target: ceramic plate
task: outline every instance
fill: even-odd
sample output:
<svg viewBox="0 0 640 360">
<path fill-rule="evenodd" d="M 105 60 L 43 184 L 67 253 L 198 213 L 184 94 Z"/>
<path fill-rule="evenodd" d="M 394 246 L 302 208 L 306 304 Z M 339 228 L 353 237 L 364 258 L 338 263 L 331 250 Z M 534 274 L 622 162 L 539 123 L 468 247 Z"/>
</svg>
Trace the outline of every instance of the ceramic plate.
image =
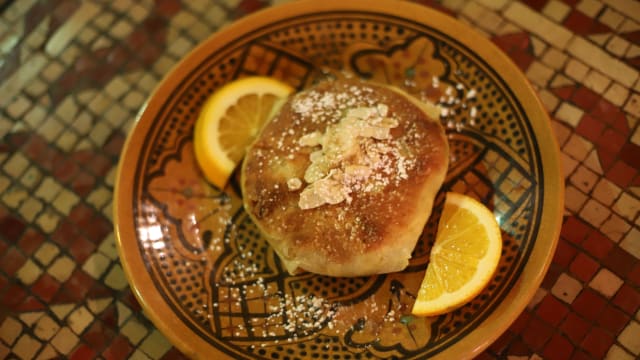
<svg viewBox="0 0 640 360">
<path fill-rule="evenodd" d="M 393 1 L 330 0 L 321 2 L 300 1 L 264 10 L 224 28 L 194 50 L 164 79 L 149 100 L 130 135 L 121 160 L 116 189 L 115 222 L 121 260 L 134 291 L 150 319 L 186 355 L 203 358 L 290 359 L 317 358 L 346 359 L 387 358 L 472 357 L 493 342 L 521 312 L 540 285 L 554 252 L 561 222 L 563 191 L 558 151 L 546 113 L 522 73 L 491 42 L 450 17 L 416 4 Z M 194 161 L 192 134 L 194 122 L 204 101 L 222 85 L 234 79 L 255 74 L 273 76 L 301 89 L 326 79 L 354 76 L 399 86 L 418 97 L 440 102 L 451 148 L 451 166 L 432 215 L 418 243 L 409 267 L 401 273 L 355 278 L 335 278 L 306 274 L 290 277 L 241 207 L 241 198 L 233 186 L 220 190 L 205 182 Z M 478 297 L 460 309 L 439 317 L 415 318 L 409 313 L 425 270 L 445 191 L 469 193 L 492 208 L 503 232 L 504 248 L 497 272 L 489 285 Z"/>
</svg>

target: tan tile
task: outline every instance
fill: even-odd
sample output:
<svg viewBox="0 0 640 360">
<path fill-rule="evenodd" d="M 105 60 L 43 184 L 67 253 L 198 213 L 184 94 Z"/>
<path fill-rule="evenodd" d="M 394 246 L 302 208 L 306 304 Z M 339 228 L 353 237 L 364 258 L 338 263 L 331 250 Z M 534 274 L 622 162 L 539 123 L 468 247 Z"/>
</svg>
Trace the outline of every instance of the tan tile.
<svg viewBox="0 0 640 360">
<path fill-rule="evenodd" d="M 632 93 L 624 107 L 624 110 L 629 113 L 636 117 L 640 117 L 640 94 L 636 93 Z"/>
<path fill-rule="evenodd" d="M 570 179 L 571 183 L 573 184 L 584 193 L 589 193 L 594 187 L 599 178 L 596 174 L 584 166 L 580 165 L 572 175 Z"/>
<path fill-rule="evenodd" d="M 113 99 L 105 94 L 103 93 L 98 93 L 92 100 L 88 105 L 88 107 L 93 113 L 98 115 L 102 114 L 112 105 Z"/>
<path fill-rule="evenodd" d="M 40 71 L 49 61 L 43 54 L 36 53 L 25 62 L 10 76 L 0 83 L 0 94 L 4 94 L 0 98 L 0 107 L 6 106 L 25 86 L 25 85 L 29 83 L 31 79 L 35 77 Z"/>
<path fill-rule="evenodd" d="M 614 81 L 604 94 L 604 98 L 611 102 L 613 104 L 617 106 L 622 106 L 628 98 L 629 94 L 629 89 L 620 84 Z"/>
<path fill-rule="evenodd" d="M 56 335 L 51 341 L 51 345 L 57 350 L 64 355 L 69 355 L 74 348 L 77 344 L 79 340 L 77 336 L 67 327 L 63 327 Z"/>
<path fill-rule="evenodd" d="M 119 12 L 127 12 L 132 5 L 133 2 L 129 0 L 115 0 L 110 2 L 110 6 L 115 10 Z"/>
<path fill-rule="evenodd" d="M 571 136 L 568 141 L 562 149 L 563 152 L 569 155 L 573 158 L 579 161 L 584 160 L 589 153 L 592 148 L 593 148 L 593 144 L 581 136 L 574 133 Z"/>
<path fill-rule="evenodd" d="M 28 334 L 24 333 L 18 340 L 12 348 L 12 352 L 22 359 L 29 359 L 33 358 L 35 354 L 39 351 L 42 346 L 40 342 L 32 337 Z"/>
<path fill-rule="evenodd" d="M 557 23 L 561 23 L 564 20 L 571 10 L 569 6 L 563 2 L 556 0 L 550 0 L 545 6 L 542 11 L 542 13 Z"/>
<path fill-rule="evenodd" d="M 31 106 L 31 102 L 26 97 L 22 96 L 17 96 L 5 109 L 10 116 L 16 119 L 21 117 L 29 110 Z"/>
<path fill-rule="evenodd" d="M 52 61 L 42 70 L 41 75 L 43 78 L 49 82 L 53 82 L 59 78 L 65 70 L 65 69 L 64 65 L 63 65 L 57 61 Z"/>
<path fill-rule="evenodd" d="M 625 54 L 631 45 L 631 43 L 625 39 L 615 34 L 609 41 L 606 47 L 607 50 L 616 56 L 621 57 Z"/>
<path fill-rule="evenodd" d="M 13 184 L 4 194 L 3 193 L 1 198 L 3 203 L 12 209 L 17 209 L 23 201 L 25 201 L 29 196 L 29 194 L 25 188 L 17 184 Z"/>
<path fill-rule="evenodd" d="M 618 345 L 614 343 L 608 351 L 605 357 L 605 360 L 634 360 L 634 356 L 630 354 L 624 349 Z"/>
<path fill-rule="evenodd" d="M 579 281 L 565 273 L 561 273 L 556 282 L 551 289 L 551 293 L 564 302 L 570 304 L 573 302 L 582 289 L 583 287 Z"/>
<path fill-rule="evenodd" d="M 544 63 L 554 69 L 559 70 L 563 67 L 567 60 L 567 55 L 553 47 L 549 47 L 545 53 L 542 59 L 543 63 Z"/>
<path fill-rule="evenodd" d="M 624 238 L 620 243 L 620 246 L 628 252 L 633 255 L 638 259 L 640 259 L 640 241 L 637 239 L 640 239 L 640 231 L 637 226 L 629 231 Z"/>
<path fill-rule="evenodd" d="M 635 21 L 640 22 L 640 3 L 636 1 L 624 0 L 603 0 L 601 1 L 623 14 L 634 19 Z"/>
<path fill-rule="evenodd" d="M 586 221 L 592 225 L 596 227 L 600 227 L 609 216 L 610 216 L 611 212 L 608 208 L 597 201 L 590 198 L 585 205 L 579 213 L 582 218 Z"/>
<path fill-rule="evenodd" d="M 546 110 L 550 113 L 554 112 L 556 108 L 560 102 L 560 99 L 555 95 L 551 92 L 545 89 L 542 89 L 538 91 L 538 95 L 540 99 Z"/>
<path fill-rule="evenodd" d="M 78 137 L 74 132 L 70 131 L 64 131 L 56 141 L 56 145 L 62 150 L 68 152 L 75 148 L 74 147 L 78 140 Z"/>
<path fill-rule="evenodd" d="M 22 332 L 23 328 L 22 324 L 17 320 L 9 316 L 1 323 L 0 328 L 0 337 L 4 342 L 10 346 L 12 346 L 14 342 Z"/>
<path fill-rule="evenodd" d="M 552 128 L 559 146 L 562 148 L 563 146 L 569 138 L 571 134 L 571 130 L 564 124 L 560 121 L 552 120 L 551 122 Z"/>
<path fill-rule="evenodd" d="M 565 191 L 565 207 L 573 213 L 578 214 L 588 199 L 587 195 L 582 192 L 573 185 L 567 185 Z"/>
<path fill-rule="evenodd" d="M 111 99 L 118 99 L 128 91 L 131 89 L 126 82 L 124 82 L 120 76 L 116 76 L 105 86 L 104 91 L 108 94 Z"/>
<path fill-rule="evenodd" d="M 116 263 L 111 269 L 105 278 L 104 281 L 105 284 L 113 289 L 117 290 L 121 290 L 125 289 L 128 285 L 127 281 L 120 265 Z"/>
<path fill-rule="evenodd" d="M 134 29 L 132 25 L 126 18 L 123 18 L 110 28 L 110 32 L 111 36 L 117 39 L 121 40 L 126 38 Z"/>
<path fill-rule="evenodd" d="M 112 196 L 112 192 L 105 187 L 101 186 L 90 193 L 87 198 L 87 202 L 95 207 L 95 208 L 100 209 L 111 200 Z"/>
<path fill-rule="evenodd" d="M 150 72 L 145 74 L 144 74 L 137 84 L 140 89 L 145 90 L 147 95 L 151 93 L 151 92 L 156 86 L 158 82 L 158 79 L 153 75 L 154 74 Z"/>
<path fill-rule="evenodd" d="M 36 104 L 27 112 L 23 118 L 23 121 L 30 125 L 32 128 L 36 128 L 46 119 L 47 113 L 45 109 L 41 105 Z"/>
<path fill-rule="evenodd" d="M 143 20 L 148 16 L 149 12 L 149 10 L 145 7 L 141 5 L 136 3 L 127 11 L 126 15 L 130 17 L 133 21 L 137 23 L 142 21 Z"/>
<path fill-rule="evenodd" d="M 152 360 L 150 357 L 145 354 L 142 350 L 138 349 L 136 349 L 133 353 L 129 359 L 130 360 Z"/>
<path fill-rule="evenodd" d="M 113 130 L 103 122 L 99 122 L 93 125 L 93 129 L 89 132 L 88 137 L 97 147 L 102 147 L 106 142 L 106 141 L 111 134 Z"/>
<path fill-rule="evenodd" d="M 565 69 L 565 73 L 570 77 L 576 81 L 581 82 L 587 74 L 590 69 L 580 61 L 574 59 L 570 59 L 567 64 Z"/>
<path fill-rule="evenodd" d="M 55 112 L 57 118 L 61 120 L 66 124 L 71 124 L 77 115 L 79 108 L 73 96 L 67 96 L 58 106 Z"/>
<path fill-rule="evenodd" d="M 23 284 L 27 285 L 31 285 L 39 278 L 43 271 L 37 264 L 30 259 L 29 258 L 17 272 L 16 276 Z"/>
<path fill-rule="evenodd" d="M 593 18 L 599 13 L 603 6 L 603 5 L 600 1 L 596 0 L 582 0 L 577 4 L 576 8 L 583 13 L 588 16 L 592 18 Z"/>
<path fill-rule="evenodd" d="M 608 298 L 612 298 L 622 285 L 625 282 L 615 274 L 609 270 L 605 268 L 601 268 L 591 281 L 590 280 L 589 286 L 603 295 Z"/>
<path fill-rule="evenodd" d="M 39 185 L 43 177 L 43 175 L 39 168 L 35 165 L 31 165 L 24 173 L 20 179 L 21 183 L 28 189 L 31 190 L 35 189 L 35 187 Z"/>
<path fill-rule="evenodd" d="M 632 86 L 638 77 L 638 72 L 634 69 L 619 60 L 614 58 L 599 47 L 580 37 L 574 37 L 567 47 L 567 51 L 572 55 L 584 61 L 593 68 L 597 68 L 602 71 L 608 76 L 612 78 L 626 86 Z"/>
<path fill-rule="evenodd" d="M 107 121 L 113 128 L 118 128 L 122 126 L 126 121 L 133 118 L 129 111 L 124 108 L 118 103 L 114 103 L 103 115 L 103 119 Z"/>
<path fill-rule="evenodd" d="M 73 65 L 77 60 L 82 53 L 84 51 L 80 49 L 80 47 L 72 43 L 65 49 L 59 57 L 60 60 L 68 67 Z"/>
<path fill-rule="evenodd" d="M 194 16 L 190 13 L 185 11 L 181 11 L 174 16 L 170 24 L 174 27 L 185 29 L 189 28 L 191 25 L 199 22 L 199 20 Z"/>
<path fill-rule="evenodd" d="M 38 360 L 45 360 L 56 359 L 60 357 L 60 354 L 56 351 L 54 347 L 49 344 L 46 344 L 43 350 L 39 353 L 37 358 L 35 359 Z"/>
<path fill-rule="evenodd" d="M 64 125 L 58 120 L 54 116 L 50 116 L 35 130 L 48 142 L 53 142 L 61 134 L 64 129 Z"/>
<path fill-rule="evenodd" d="M 192 49 L 194 45 L 190 40 L 185 37 L 180 36 L 168 46 L 168 52 L 178 58 L 182 57 Z"/>
<path fill-rule="evenodd" d="M 61 219 L 59 214 L 58 214 L 50 208 L 46 208 L 44 212 L 39 215 L 35 223 L 41 228 L 41 230 L 47 234 L 51 234 L 56 228 L 58 224 Z"/>
<path fill-rule="evenodd" d="M 44 341 L 48 341 L 60 330 L 60 326 L 57 322 L 47 315 L 43 315 L 40 319 L 36 324 L 34 330 L 34 334 L 40 339 Z"/>
<path fill-rule="evenodd" d="M 52 201 L 59 193 L 62 189 L 62 185 L 55 180 L 51 177 L 45 177 L 35 193 L 36 197 L 40 198 L 48 202 Z"/>
<path fill-rule="evenodd" d="M 637 335 L 640 334 L 640 323 L 635 321 L 631 321 L 620 334 L 617 339 L 619 343 L 636 356 L 640 355 L 640 336 Z"/>
<path fill-rule="evenodd" d="M 611 82 L 611 80 L 599 72 L 595 70 L 591 70 L 587 75 L 584 81 L 584 85 L 588 88 L 592 89 L 597 93 L 603 93 L 606 88 L 608 87 Z"/>
<path fill-rule="evenodd" d="M 584 114 L 583 110 L 567 102 L 562 102 L 555 114 L 556 118 L 572 126 L 572 127 L 576 127 Z"/>
<path fill-rule="evenodd" d="M 122 334 L 129 339 L 130 343 L 134 345 L 138 345 L 143 338 L 147 336 L 148 332 L 147 328 L 142 324 L 134 317 L 131 317 L 124 325 L 121 329 Z"/>
<path fill-rule="evenodd" d="M 153 66 L 153 69 L 157 75 L 163 76 L 169 72 L 172 69 L 176 62 L 176 59 L 174 59 L 168 56 L 164 55 L 163 54 L 156 62 Z"/>
<path fill-rule="evenodd" d="M 635 44 L 631 44 L 627 51 L 624 55 L 625 58 L 634 58 L 640 56 L 640 46 Z"/>
<path fill-rule="evenodd" d="M 30 164 L 29 160 L 20 152 L 16 152 L 4 163 L 3 169 L 7 174 L 14 178 L 19 178 L 26 170 Z"/>
<path fill-rule="evenodd" d="M 609 180 L 605 178 L 601 178 L 595 187 L 592 193 L 593 197 L 605 205 L 609 206 L 613 204 L 615 200 L 621 193 L 622 189 L 615 184 Z"/>
<path fill-rule="evenodd" d="M 56 197 L 53 201 L 53 206 L 63 214 L 68 215 L 73 207 L 80 201 L 80 198 L 74 193 L 70 191 L 65 188 L 63 188 L 61 192 Z"/>
<path fill-rule="evenodd" d="M 93 125 L 93 117 L 90 113 L 86 111 L 82 111 L 77 117 L 71 125 L 73 129 L 74 129 L 81 135 L 86 135 L 91 129 Z"/>
<path fill-rule="evenodd" d="M 605 221 L 601 227 L 600 226 L 600 231 L 608 238 L 615 242 L 619 242 L 629 231 L 632 227 L 626 221 L 614 213 L 613 213 L 611 217 Z"/>
<path fill-rule="evenodd" d="M 618 12 L 609 7 L 607 7 L 600 17 L 599 21 L 613 29 L 615 29 L 624 21 L 624 16 Z"/>
<path fill-rule="evenodd" d="M 85 262 L 82 267 L 83 270 L 92 277 L 97 280 L 103 275 L 111 263 L 110 259 L 104 255 L 98 252 L 94 252 Z"/>
<path fill-rule="evenodd" d="M 138 111 L 144 102 L 145 102 L 146 98 L 143 94 L 138 91 L 130 91 L 124 98 L 122 102 L 125 106 L 132 110 L 137 111 Z"/>
<path fill-rule="evenodd" d="M 118 327 L 122 327 L 130 317 L 131 317 L 132 313 L 131 309 L 126 305 L 120 301 L 116 301 L 116 309 L 119 316 L 118 317 Z"/>
<path fill-rule="evenodd" d="M 54 244 L 50 242 L 44 242 L 38 249 L 35 253 L 34 256 L 41 264 L 45 266 L 49 265 L 54 258 L 58 255 L 60 251 L 58 247 Z"/>
<path fill-rule="evenodd" d="M 8 177 L 4 176 L 0 174 L 0 193 L 4 193 L 5 190 L 10 186 L 11 182 Z"/>
<path fill-rule="evenodd" d="M 92 323 L 94 319 L 94 315 L 84 306 L 80 306 L 68 315 L 67 321 L 68 325 L 75 334 L 81 335 L 88 325 Z"/>
<path fill-rule="evenodd" d="M 37 98 L 43 95 L 48 89 L 48 85 L 37 77 L 33 77 L 27 84 L 26 83 L 23 89 L 25 93 L 29 95 L 33 98 Z"/>
<path fill-rule="evenodd" d="M 534 61 L 527 70 L 526 73 L 527 76 L 530 81 L 542 87 L 546 87 L 547 84 L 550 80 L 554 73 L 553 69 L 537 61 Z"/>
<path fill-rule="evenodd" d="M 153 332 L 144 340 L 140 346 L 140 349 L 143 351 L 153 359 L 159 359 L 163 356 L 170 350 L 172 346 L 164 336 L 157 330 L 153 330 Z"/>
<path fill-rule="evenodd" d="M 69 256 L 63 255 L 55 260 L 51 266 L 46 270 L 50 275 L 60 282 L 66 281 L 71 275 L 75 267 L 75 263 Z"/>
<path fill-rule="evenodd" d="M 633 222 L 637 215 L 640 210 L 640 201 L 626 192 L 623 192 L 613 206 L 613 210 L 621 216 L 626 219 Z"/>
<path fill-rule="evenodd" d="M 191 37 L 197 42 L 203 41 L 205 39 L 212 33 L 212 29 L 207 26 L 201 22 L 197 22 L 187 27 L 186 30 Z"/>
<path fill-rule="evenodd" d="M 102 213 L 109 221 L 113 223 L 113 204 L 114 203 L 110 202 L 102 209 Z"/>
<path fill-rule="evenodd" d="M 88 22 L 94 18 L 101 10 L 99 6 L 90 2 L 83 2 L 79 9 L 58 28 L 54 34 L 50 36 L 45 47 L 46 53 L 53 56 L 59 55 L 66 46 L 85 25 Z"/>
<path fill-rule="evenodd" d="M 499 10 L 505 7 L 509 2 L 508 0 L 478 0 L 476 1 L 482 4 L 486 7 L 495 10 Z"/>
<path fill-rule="evenodd" d="M 23 218 L 29 222 L 33 222 L 37 216 L 42 210 L 44 207 L 41 201 L 32 197 L 29 197 L 22 203 L 18 211 Z"/>
<path fill-rule="evenodd" d="M 537 13 L 527 6 L 517 2 L 513 2 L 508 6 L 504 12 L 504 16 L 518 25 L 542 38 L 542 39 L 560 49 L 564 49 L 573 35 L 567 29 L 559 25 Z"/>
<path fill-rule="evenodd" d="M 94 28 L 90 26 L 86 26 L 80 31 L 76 37 L 76 41 L 77 40 L 81 43 L 86 45 L 92 43 L 96 38 L 98 34 L 98 33 Z"/>
</svg>

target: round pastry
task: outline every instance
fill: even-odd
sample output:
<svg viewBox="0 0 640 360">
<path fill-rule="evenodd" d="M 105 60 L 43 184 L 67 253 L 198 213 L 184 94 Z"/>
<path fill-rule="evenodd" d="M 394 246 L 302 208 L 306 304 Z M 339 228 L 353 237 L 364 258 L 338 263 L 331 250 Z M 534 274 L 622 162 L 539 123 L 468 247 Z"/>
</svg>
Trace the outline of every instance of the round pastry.
<svg viewBox="0 0 640 360">
<path fill-rule="evenodd" d="M 271 121 L 266 124 L 246 154 L 241 171 L 241 184 L 245 209 L 279 256 L 286 269 L 291 273 L 305 271 L 332 276 L 361 276 L 401 271 L 407 266 L 412 252 L 430 214 L 435 196 L 444 180 L 448 165 L 449 149 L 444 130 L 438 119 L 439 113 L 436 106 L 423 103 L 397 88 L 355 80 L 327 81 L 290 97 Z"/>
</svg>

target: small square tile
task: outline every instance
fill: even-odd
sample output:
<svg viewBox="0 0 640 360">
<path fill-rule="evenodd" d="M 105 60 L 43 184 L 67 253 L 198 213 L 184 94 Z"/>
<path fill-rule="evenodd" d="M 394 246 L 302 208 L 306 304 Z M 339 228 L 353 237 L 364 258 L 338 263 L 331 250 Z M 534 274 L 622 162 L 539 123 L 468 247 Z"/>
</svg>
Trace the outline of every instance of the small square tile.
<svg viewBox="0 0 640 360">
<path fill-rule="evenodd" d="M 70 191 L 65 188 L 63 188 L 61 192 L 56 197 L 53 201 L 53 206 L 63 214 L 68 215 L 73 207 L 80 201 L 80 198 L 74 193 Z"/>
<path fill-rule="evenodd" d="M 89 132 L 88 136 L 93 142 L 97 147 L 101 147 L 106 141 L 109 136 L 112 132 L 112 129 L 108 127 L 105 123 L 99 122 L 94 125 L 93 129 Z"/>
<path fill-rule="evenodd" d="M 606 48 L 609 52 L 618 57 L 622 57 L 627 51 L 631 45 L 631 43 L 625 39 L 619 36 L 615 35 L 608 41 Z"/>
<path fill-rule="evenodd" d="M 599 21 L 605 25 L 609 26 L 611 29 L 615 29 L 622 24 L 623 20 L 625 19 L 623 15 L 609 7 L 608 6 L 599 18 Z"/>
<path fill-rule="evenodd" d="M 36 191 L 35 194 L 38 198 L 42 199 L 48 202 L 52 201 L 59 193 L 62 189 L 62 186 L 54 179 L 50 177 L 45 177 Z"/>
<path fill-rule="evenodd" d="M 584 113 L 584 111 L 577 107 L 566 102 L 562 102 L 555 114 L 556 118 L 570 125 L 575 128 L 578 124 Z"/>
<path fill-rule="evenodd" d="M 87 259 L 83 265 L 82 269 L 88 274 L 92 277 L 97 280 L 103 275 L 111 263 L 111 260 L 104 255 L 99 252 L 95 252 Z"/>
<path fill-rule="evenodd" d="M 608 298 L 613 297 L 623 283 L 623 280 L 613 273 L 606 268 L 602 268 L 591 281 L 589 284 L 589 286 L 597 291 L 601 294 Z"/>
<path fill-rule="evenodd" d="M 132 32 L 134 28 L 128 20 L 124 20 L 127 18 L 123 18 L 116 23 L 116 24 L 111 27 L 109 31 L 110 35 L 116 39 L 122 40 L 126 38 Z"/>
<path fill-rule="evenodd" d="M 584 282 L 589 282 L 596 273 L 600 267 L 598 262 L 591 257 L 583 253 L 579 253 L 574 259 L 570 265 L 569 269 L 573 275 L 574 275 L 580 280 Z"/>
<path fill-rule="evenodd" d="M 29 335 L 24 333 L 18 340 L 12 348 L 12 352 L 19 356 L 20 358 L 25 359 L 32 359 L 42 346 L 40 342 Z"/>
<path fill-rule="evenodd" d="M 574 59 L 570 59 L 567 63 L 565 70 L 565 74 L 569 77 L 581 83 L 589 70 L 587 66 L 580 62 Z"/>
<path fill-rule="evenodd" d="M 617 106 L 622 106 L 628 98 L 629 94 L 629 89 L 622 85 L 614 81 L 609 88 L 608 88 L 604 94 L 604 98 L 609 101 L 613 104 Z"/>
<path fill-rule="evenodd" d="M 66 152 L 73 150 L 78 140 L 78 137 L 74 132 L 70 131 L 65 131 L 56 141 L 56 145 L 62 150 Z"/>
<path fill-rule="evenodd" d="M 618 186 L 609 180 L 605 178 L 601 178 L 596 185 L 594 189 L 592 194 L 595 199 L 599 201 L 605 205 L 609 206 L 613 204 L 615 200 L 619 196 L 622 191 L 622 189 Z"/>
<path fill-rule="evenodd" d="M 79 341 L 78 337 L 67 327 L 62 327 L 59 331 L 51 341 L 51 345 L 57 350 L 64 355 L 70 354 Z"/>
<path fill-rule="evenodd" d="M 35 222 L 40 228 L 44 233 L 51 234 L 55 230 L 61 218 L 60 215 L 50 208 L 46 208 L 38 217 Z"/>
<path fill-rule="evenodd" d="M 631 317 L 620 310 L 616 307 L 612 305 L 607 305 L 601 315 L 597 321 L 597 325 L 602 327 L 611 332 L 614 336 L 620 333 L 622 330 L 628 323 Z"/>
<path fill-rule="evenodd" d="M 535 84 L 545 88 L 546 86 L 554 74 L 553 69 L 542 63 L 537 61 L 533 61 L 529 67 L 526 72 L 527 78 Z"/>
<path fill-rule="evenodd" d="M 52 83 L 60 77 L 64 71 L 64 67 L 61 63 L 56 61 L 52 61 L 42 70 L 41 75 L 47 82 Z"/>
<path fill-rule="evenodd" d="M 640 355 L 640 336 L 638 336 L 640 333 L 640 324 L 635 321 L 631 321 L 618 337 L 619 343 L 636 356 Z"/>
<path fill-rule="evenodd" d="M 60 328 L 60 326 L 55 320 L 48 316 L 44 314 L 39 320 L 36 324 L 34 330 L 34 334 L 40 339 L 44 341 L 48 341 L 57 333 Z"/>
<path fill-rule="evenodd" d="M 22 332 L 23 328 L 22 324 L 17 320 L 11 317 L 7 317 L 0 326 L 0 339 L 10 346 L 12 346 L 14 342 Z"/>
<path fill-rule="evenodd" d="M 68 315 L 67 322 L 73 332 L 78 335 L 81 335 L 86 328 L 93 322 L 94 318 L 93 314 L 84 306 L 80 306 Z"/>
<path fill-rule="evenodd" d="M 5 191 L 1 198 L 3 203 L 13 210 L 17 209 L 23 201 L 25 201 L 29 196 L 28 190 L 17 184 L 12 185 L 7 191 Z"/>
<path fill-rule="evenodd" d="M 133 117 L 128 110 L 127 110 L 118 103 L 114 103 L 104 114 L 103 119 L 107 121 L 113 128 L 117 128 L 121 127 L 123 123 L 130 119 L 133 119 Z"/>
<path fill-rule="evenodd" d="M 601 226 L 604 222 L 611 214 L 611 212 L 608 208 L 597 201 L 592 199 L 589 199 L 581 211 L 579 215 L 590 223 L 597 227 Z"/>
<path fill-rule="evenodd" d="M 32 285 L 39 277 L 43 271 L 37 264 L 30 259 L 27 260 L 20 269 L 16 273 L 17 278 L 24 284 L 28 286 Z"/>
<path fill-rule="evenodd" d="M 603 5 L 600 1 L 596 0 L 582 0 L 577 4 L 576 8 L 586 15 L 592 18 L 593 18 L 599 13 L 603 6 Z"/>
<path fill-rule="evenodd" d="M 70 277 L 72 273 L 75 268 L 75 263 L 72 259 L 65 255 L 63 255 L 56 260 L 48 269 L 47 272 L 53 277 L 60 282 L 64 282 Z"/>
<path fill-rule="evenodd" d="M 40 127 L 36 129 L 39 134 L 48 142 L 50 143 L 54 142 L 57 137 L 61 134 L 64 129 L 64 125 L 58 120 L 54 117 L 50 116 L 43 123 Z"/>
<path fill-rule="evenodd" d="M 616 213 L 629 221 L 633 221 L 637 216 L 640 209 L 640 201 L 631 195 L 627 192 L 623 192 L 614 204 L 613 209 Z"/>
<path fill-rule="evenodd" d="M 27 97 L 22 96 L 18 96 L 4 109 L 9 115 L 15 119 L 17 119 L 21 117 L 30 109 L 31 105 L 31 101 L 26 98 Z"/>
<path fill-rule="evenodd" d="M 551 293 L 561 300 L 569 304 L 571 304 L 576 298 L 582 289 L 583 287 L 581 283 L 574 278 L 564 273 L 562 273 L 558 278 L 558 279 L 551 289 Z"/>
<path fill-rule="evenodd" d="M 604 357 L 607 352 L 614 342 L 613 338 L 608 332 L 603 329 L 599 327 L 593 327 L 587 335 L 580 345 L 585 350 L 595 358 L 600 359 Z"/>
<path fill-rule="evenodd" d="M 130 342 L 134 345 L 138 345 L 143 338 L 146 337 L 149 331 L 146 327 L 137 320 L 132 317 L 124 325 L 121 329 L 122 334 L 128 338 Z"/>
<path fill-rule="evenodd" d="M 550 0 L 545 6 L 542 10 L 542 13 L 557 23 L 561 23 L 566 17 L 569 13 L 571 9 L 568 5 L 561 1 L 555 0 Z"/>
<path fill-rule="evenodd" d="M 40 247 L 35 253 L 34 256 L 42 265 L 46 266 L 51 263 L 52 260 L 58 255 L 60 251 L 56 245 L 50 242 L 44 242 Z"/>
<path fill-rule="evenodd" d="M 140 346 L 140 349 L 143 351 L 153 359 L 160 359 L 164 355 L 170 350 L 172 346 L 164 336 L 157 330 L 153 330 L 153 332 L 144 340 Z"/>
<path fill-rule="evenodd" d="M 109 297 L 105 298 L 89 299 L 87 301 L 87 306 L 90 311 L 95 315 L 99 315 L 101 313 L 112 303 L 113 299 Z"/>
<path fill-rule="evenodd" d="M 43 175 L 39 168 L 33 165 L 31 165 L 26 171 L 20 179 L 21 183 L 28 189 L 35 189 L 36 186 L 39 185 L 42 179 Z"/>
<path fill-rule="evenodd" d="M 37 199 L 30 197 L 25 200 L 21 205 L 18 211 L 23 218 L 29 222 L 33 222 L 34 220 L 44 207 L 41 201 Z"/>
<path fill-rule="evenodd" d="M 624 235 L 628 233 L 631 228 L 631 225 L 623 219 L 614 213 L 611 217 L 604 222 L 600 228 L 600 230 L 603 234 L 614 242 L 618 242 L 622 239 Z"/>
<path fill-rule="evenodd" d="M 51 305 L 50 308 L 51 312 L 61 321 L 65 321 L 66 316 L 75 308 L 75 304 L 71 303 L 72 304 L 63 304 Z"/>
<path fill-rule="evenodd" d="M 584 81 L 584 85 L 594 91 L 598 93 L 602 93 L 610 85 L 611 81 L 610 79 L 599 72 L 595 70 L 591 70 L 587 75 Z"/>
<path fill-rule="evenodd" d="M 596 184 L 598 180 L 598 175 L 593 172 L 584 166 L 580 165 L 571 176 L 570 180 L 572 184 L 585 193 L 590 193 Z"/>
<path fill-rule="evenodd" d="M 4 163 L 3 169 L 7 174 L 14 178 L 19 178 L 26 170 L 30 166 L 30 161 L 20 152 L 16 152 Z"/>
</svg>

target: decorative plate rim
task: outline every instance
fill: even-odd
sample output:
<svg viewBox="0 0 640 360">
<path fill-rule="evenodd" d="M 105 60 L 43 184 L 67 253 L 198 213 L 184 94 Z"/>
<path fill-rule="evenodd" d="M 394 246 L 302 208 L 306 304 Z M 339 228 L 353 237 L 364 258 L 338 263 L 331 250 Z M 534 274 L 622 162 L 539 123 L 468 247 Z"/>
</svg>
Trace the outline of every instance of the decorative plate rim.
<svg viewBox="0 0 640 360">
<path fill-rule="evenodd" d="M 168 93 L 177 88 L 183 79 L 179 74 L 184 67 L 189 73 L 222 44 L 228 43 L 252 30 L 302 14 L 307 14 L 310 7 L 317 13 L 332 11 L 364 11 L 379 15 L 396 17 L 430 25 L 431 21 L 424 19 L 434 19 L 434 28 L 446 34 L 456 34 L 456 40 L 473 50 L 503 77 L 514 77 L 519 81 L 509 82 L 510 89 L 522 103 L 536 142 L 542 136 L 548 136 L 551 146 L 539 147 L 543 182 L 539 185 L 545 190 L 542 199 L 543 208 L 537 235 L 534 239 L 548 238 L 550 242 L 543 249 L 537 240 L 530 256 L 513 288 L 499 306 L 503 311 L 501 315 L 494 311 L 472 331 L 466 335 L 465 340 L 456 344 L 455 350 L 472 357 L 486 348 L 502 334 L 524 309 L 540 285 L 553 257 L 558 240 L 563 217 L 564 185 L 560 163 L 560 151 L 547 113 L 533 88 L 519 68 L 494 44 L 467 25 L 439 11 L 419 5 L 402 1 L 330 0 L 319 3 L 312 0 L 301 0 L 264 9 L 236 21 L 213 34 L 186 55 L 161 81 L 138 113 L 134 124 L 127 137 L 117 169 L 113 213 L 116 242 L 123 269 L 133 292 L 151 321 L 177 347 L 186 355 L 192 357 L 207 356 L 206 351 L 211 345 L 190 334 L 190 330 L 176 317 L 162 316 L 170 308 L 156 292 L 148 272 L 131 270 L 147 268 L 139 253 L 131 250 L 131 246 L 138 248 L 135 233 L 133 208 L 129 207 L 133 191 L 134 168 L 142 149 L 142 140 L 135 134 L 147 134 L 155 116 L 165 102 Z M 453 346 L 437 354 L 436 358 L 449 356 Z"/>
</svg>

